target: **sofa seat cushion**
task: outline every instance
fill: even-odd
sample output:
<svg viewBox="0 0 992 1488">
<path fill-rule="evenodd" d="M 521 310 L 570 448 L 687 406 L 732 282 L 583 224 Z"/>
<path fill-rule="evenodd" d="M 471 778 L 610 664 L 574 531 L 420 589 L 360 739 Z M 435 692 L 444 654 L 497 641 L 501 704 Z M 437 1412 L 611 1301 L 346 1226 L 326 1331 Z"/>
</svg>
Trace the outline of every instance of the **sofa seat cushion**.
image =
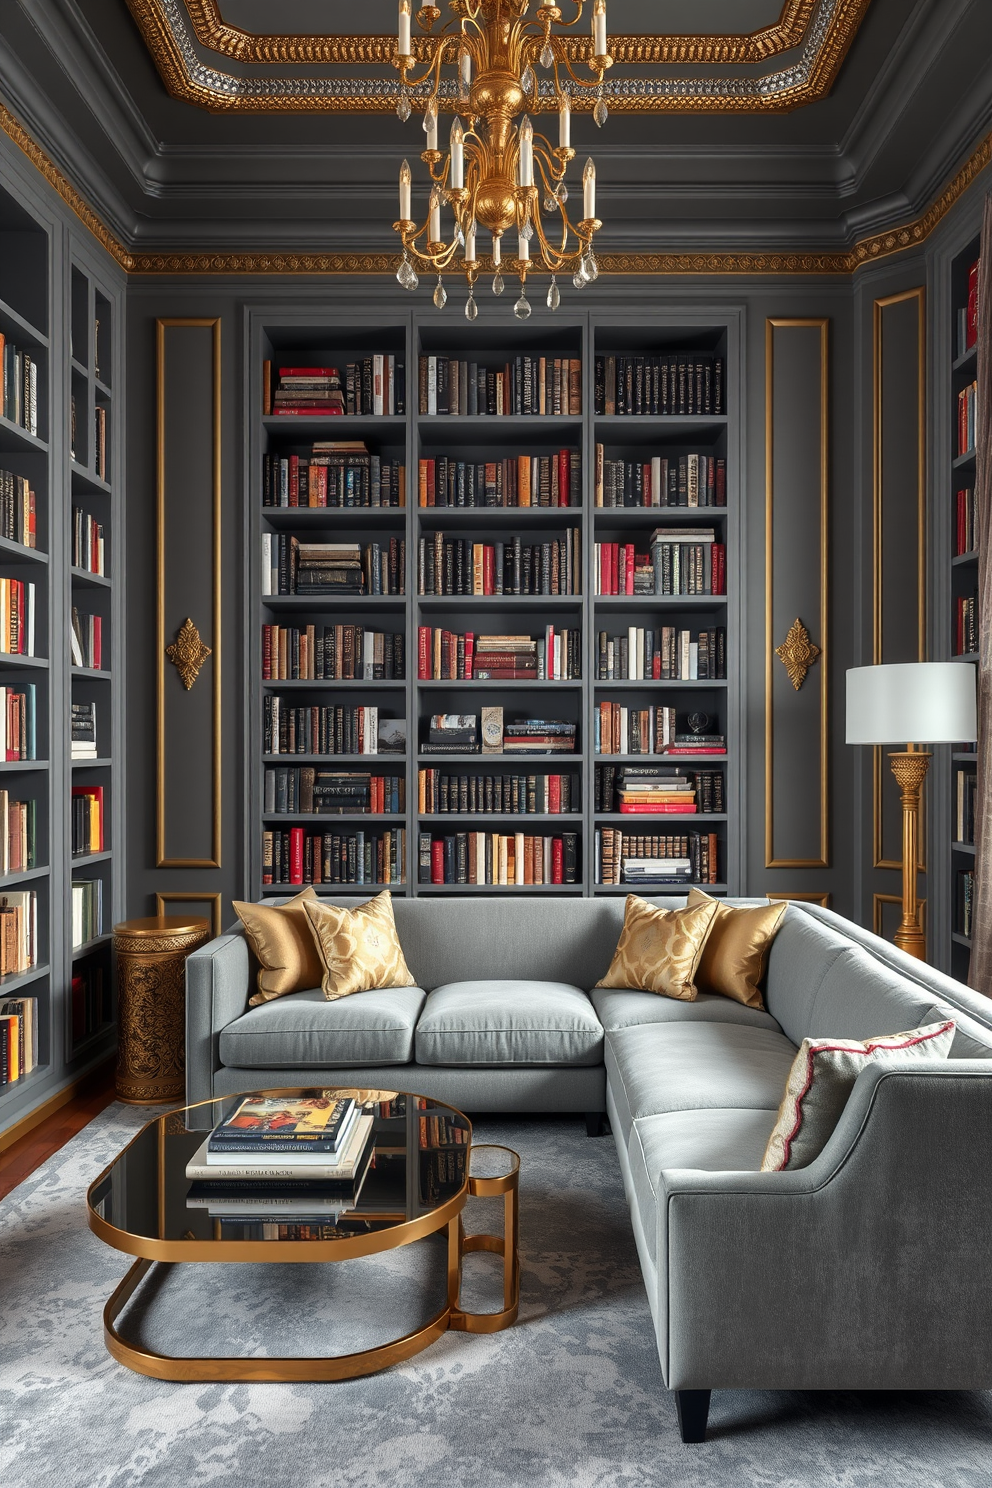
<svg viewBox="0 0 992 1488">
<path fill-rule="evenodd" d="M 414 1032 L 426 995 L 419 987 L 395 987 L 364 992 L 329 1002 L 319 988 L 289 995 L 250 1010 L 223 1029 L 220 1036 L 221 1063 L 230 1068 L 308 1068 L 321 1069 L 349 1066 L 407 1064 L 413 1060 Z"/>
<path fill-rule="evenodd" d="M 687 1169 L 710 1171 L 759 1171 L 767 1140 L 775 1123 L 775 1113 L 765 1110 L 717 1107 L 702 1110 L 678 1111 L 634 1121 L 627 1144 L 629 1165 L 641 1223 L 652 1261 L 657 1259 L 658 1209 L 657 1204 L 661 1173 L 666 1170 Z"/>
<path fill-rule="evenodd" d="M 680 1022 L 643 1025 L 606 1035 L 605 1058 L 608 1081 L 622 1129 L 622 1139 L 626 1144 L 634 1120 L 674 1111 L 728 1108 L 749 1108 L 776 1113 L 797 1050 L 784 1035 L 769 1029 L 725 1023 Z"/>
<path fill-rule="evenodd" d="M 768 1029 L 781 1032 L 775 1019 L 764 1010 L 746 1006 L 721 995 L 701 992 L 693 1002 L 662 998 L 636 990 L 596 988 L 589 994 L 606 1033 L 643 1024 L 682 1022 L 720 1022 Z"/>
<path fill-rule="evenodd" d="M 586 992 L 568 983 L 519 979 L 452 982 L 435 988 L 428 996 L 417 1027 L 415 1044 L 417 1064 L 443 1066 L 596 1065 L 602 1061 L 603 1029 Z"/>
</svg>

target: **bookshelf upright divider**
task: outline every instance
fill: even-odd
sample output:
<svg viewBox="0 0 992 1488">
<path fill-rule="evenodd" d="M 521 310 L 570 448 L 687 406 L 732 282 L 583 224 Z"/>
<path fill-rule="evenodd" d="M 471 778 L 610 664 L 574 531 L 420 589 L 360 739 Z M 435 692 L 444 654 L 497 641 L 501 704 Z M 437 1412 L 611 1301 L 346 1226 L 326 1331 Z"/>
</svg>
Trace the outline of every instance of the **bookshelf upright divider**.
<svg viewBox="0 0 992 1488">
<path fill-rule="evenodd" d="M 313 880 L 319 893 L 362 897 L 382 886 L 398 894 L 565 893 L 680 892 L 680 886 L 623 879 L 620 832 L 637 858 L 691 859 L 694 879 L 718 894 L 737 891 L 741 868 L 739 626 L 739 326 L 734 312 L 695 316 L 682 310 L 649 317 L 565 312 L 518 325 L 497 308 L 470 324 L 434 313 L 315 316 L 303 307 L 248 310 L 249 587 L 246 603 L 251 897 L 285 897 Z M 336 624 L 405 632 L 403 678 L 376 660 L 373 677 L 353 677 L 349 641 L 333 636 L 344 676 L 263 676 L 264 666 L 298 670 L 293 645 L 321 647 L 321 631 Z M 596 409 L 596 360 L 607 356 L 643 365 L 682 367 L 674 409 L 626 413 Z M 347 383 L 349 366 L 375 356 L 403 360 L 403 414 L 311 411 L 333 393 L 329 367 Z M 404 753 L 357 754 L 329 736 L 344 709 L 377 707 L 380 726 L 403 717 Z M 402 867 L 386 880 L 363 873 L 350 838 L 404 831 Z M 369 544 L 405 541 L 404 594 L 374 594 Z M 640 487 L 597 507 L 596 444 L 608 460 L 637 468 Z M 375 460 L 405 463 L 405 506 L 374 505 L 374 478 Z M 618 754 L 596 753 L 596 733 L 610 701 L 631 732 Z M 372 811 L 382 787 L 366 777 L 401 775 L 405 786 L 400 811 Z M 303 464 L 358 462 L 336 505 L 322 473 Z M 621 774 L 606 805 L 596 796 L 603 765 L 637 773 L 621 810 Z M 722 736 L 689 755 L 660 753 L 693 732 Z M 283 661 L 273 661 L 274 632 L 265 626 L 300 628 Z M 358 544 L 366 570 L 362 593 L 346 571 L 359 555 L 327 544 Z M 607 655 L 604 632 L 630 675 L 596 674 Z M 314 441 L 363 441 L 368 452 L 314 451 Z M 625 563 L 625 593 L 608 592 L 608 562 Z M 498 744 L 482 744 L 483 725 L 500 727 L 483 709 L 503 709 Z M 296 731 L 322 729 L 317 748 L 300 749 Z M 616 847 L 615 864 L 604 881 L 604 838 Z M 272 736 L 274 709 L 283 727 L 282 750 Z M 654 811 L 651 787 L 673 797 Z M 293 412 L 262 412 L 266 396 Z M 431 735 L 434 714 L 449 721 Z"/>
</svg>

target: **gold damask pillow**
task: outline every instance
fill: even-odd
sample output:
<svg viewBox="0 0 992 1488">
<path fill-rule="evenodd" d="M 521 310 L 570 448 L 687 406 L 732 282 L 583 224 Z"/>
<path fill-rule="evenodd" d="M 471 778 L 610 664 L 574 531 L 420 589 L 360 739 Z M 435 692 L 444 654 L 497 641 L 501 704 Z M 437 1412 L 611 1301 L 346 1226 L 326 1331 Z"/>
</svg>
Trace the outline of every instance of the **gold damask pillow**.
<svg viewBox="0 0 992 1488">
<path fill-rule="evenodd" d="M 688 895 L 688 907 L 709 903 L 716 903 L 716 914 L 702 952 L 697 974 L 698 991 L 719 994 L 753 1008 L 763 1009 L 761 984 L 765 976 L 771 944 L 779 928 L 787 907 L 786 902 L 752 907 L 735 907 L 713 900 L 701 890 L 693 888 Z"/>
<path fill-rule="evenodd" d="M 308 886 L 303 892 L 282 906 L 233 901 L 233 907 L 244 927 L 248 941 L 260 965 L 257 980 L 258 991 L 249 999 L 249 1006 L 255 1006 L 290 993 L 320 986 L 323 968 L 303 906 L 307 901 L 317 899 L 314 889 Z"/>
<path fill-rule="evenodd" d="M 609 970 L 597 986 L 605 988 L 624 988 L 654 992 L 680 1000 L 693 1001 L 697 995 L 695 976 L 704 943 L 716 913 L 717 903 L 708 900 L 705 904 L 678 910 L 666 910 L 651 905 L 632 893 L 626 897 L 624 924 Z"/>
<path fill-rule="evenodd" d="M 379 988 L 415 985 L 396 932 L 390 892 L 386 890 L 353 910 L 325 903 L 316 898 L 305 905 L 314 940 L 323 963 L 322 987 L 326 1000 L 336 1000 L 357 992 Z"/>
</svg>

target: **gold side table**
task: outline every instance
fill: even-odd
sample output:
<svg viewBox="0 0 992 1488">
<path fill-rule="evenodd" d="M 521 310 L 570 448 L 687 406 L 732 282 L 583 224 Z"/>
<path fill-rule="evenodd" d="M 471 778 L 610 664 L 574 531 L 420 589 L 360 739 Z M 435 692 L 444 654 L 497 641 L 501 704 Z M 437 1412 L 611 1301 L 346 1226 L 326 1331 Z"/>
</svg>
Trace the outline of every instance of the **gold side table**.
<svg viewBox="0 0 992 1488">
<path fill-rule="evenodd" d="M 453 1309 L 448 1325 L 452 1330 L 480 1333 L 496 1332 L 511 1326 L 517 1317 L 519 1305 L 520 1281 L 518 1242 L 519 1230 L 519 1154 L 500 1144 L 472 1144 L 469 1150 L 468 1192 L 471 1197 L 504 1196 L 503 1236 L 478 1233 L 466 1236 L 461 1212 L 451 1223 L 449 1256 L 457 1256 L 457 1270 L 453 1260 L 449 1262 L 449 1300 Z M 495 1253 L 503 1257 L 504 1304 L 502 1310 L 492 1313 L 465 1313 L 459 1307 L 461 1260 L 466 1254 L 480 1251 Z"/>
<path fill-rule="evenodd" d="M 116 1072 L 117 1099 L 135 1105 L 153 1104 L 181 1098 L 185 1092 L 185 957 L 211 938 L 210 924 L 205 918 L 175 916 L 154 916 L 123 921 L 114 927 L 114 948 L 117 959 L 119 1045 Z"/>
</svg>

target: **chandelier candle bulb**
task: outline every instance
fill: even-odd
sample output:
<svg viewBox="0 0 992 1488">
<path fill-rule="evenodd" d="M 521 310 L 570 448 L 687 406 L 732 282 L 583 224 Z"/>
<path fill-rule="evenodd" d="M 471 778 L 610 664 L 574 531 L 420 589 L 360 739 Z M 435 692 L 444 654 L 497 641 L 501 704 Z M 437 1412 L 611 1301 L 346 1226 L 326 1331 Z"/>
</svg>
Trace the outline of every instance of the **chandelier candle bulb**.
<svg viewBox="0 0 992 1488">
<path fill-rule="evenodd" d="M 530 187 L 534 185 L 533 170 L 533 127 L 528 116 L 524 116 L 519 129 L 519 170 L 520 180 L 519 184 L 523 187 Z"/>
<path fill-rule="evenodd" d="M 517 254 L 518 260 L 525 263 L 529 261 L 529 240 L 523 236 L 522 231 L 518 235 L 518 250 Z"/>
<path fill-rule="evenodd" d="M 428 106 L 424 121 L 424 125 L 426 136 L 426 148 L 431 151 L 436 151 L 438 147 L 438 115 L 431 102 Z"/>
<path fill-rule="evenodd" d="M 467 263 L 474 262 L 476 258 L 476 224 L 473 218 L 466 230 L 465 235 L 464 256 Z"/>
<path fill-rule="evenodd" d="M 583 215 L 587 222 L 595 218 L 596 171 L 594 163 L 591 157 L 587 159 L 583 174 Z"/>
<path fill-rule="evenodd" d="M 441 243 L 440 211 L 440 200 L 436 191 L 431 194 L 430 203 L 428 237 L 431 244 Z"/>
<path fill-rule="evenodd" d="M 592 22 L 593 30 L 594 53 L 598 57 L 603 57 L 607 55 L 606 23 L 606 5 L 605 0 L 595 0 Z"/>
<path fill-rule="evenodd" d="M 412 180 L 411 171 L 408 161 L 404 158 L 399 173 L 399 216 L 401 220 L 409 222 L 411 218 L 411 190 Z"/>
<path fill-rule="evenodd" d="M 563 92 L 560 99 L 559 116 L 559 147 L 570 147 L 570 102 L 568 92 Z"/>
<path fill-rule="evenodd" d="M 494 233 L 492 241 L 492 257 L 494 266 L 498 268 L 501 261 L 501 236 Z"/>
<path fill-rule="evenodd" d="M 400 56 L 407 57 L 411 55 L 411 5 L 410 0 L 399 0 L 398 23 L 398 52 Z"/>
<path fill-rule="evenodd" d="M 464 132 L 460 118 L 456 117 L 452 125 L 450 133 L 450 183 L 452 189 L 462 189 L 464 185 Z"/>
<path fill-rule="evenodd" d="M 466 47 L 462 47 L 459 56 L 459 79 L 462 95 L 467 99 L 470 90 L 472 69 L 471 64 L 471 55 Z"/>
</svg>

